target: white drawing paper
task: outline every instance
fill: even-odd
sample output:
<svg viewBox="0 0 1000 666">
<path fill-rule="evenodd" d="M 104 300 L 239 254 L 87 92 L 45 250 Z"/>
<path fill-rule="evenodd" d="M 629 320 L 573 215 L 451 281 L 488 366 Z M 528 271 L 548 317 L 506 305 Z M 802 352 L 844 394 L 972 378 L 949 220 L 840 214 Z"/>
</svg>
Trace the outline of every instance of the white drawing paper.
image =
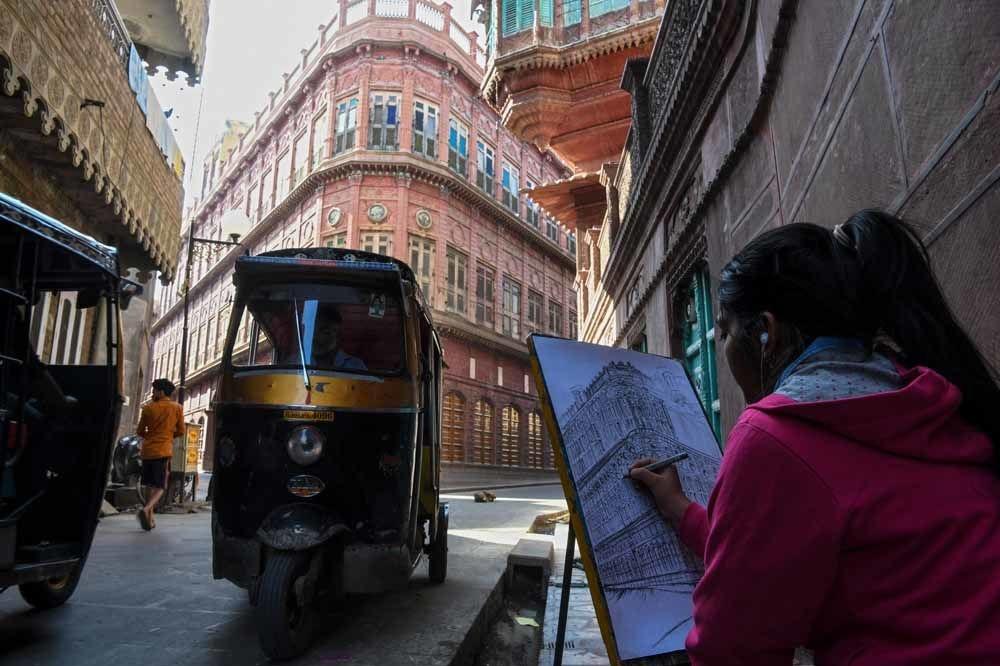
<svg viewBox="0 0 1000 666">
<path fill-rule="evenodd" d="M 680 361 L 627 350 L 534 335 L 533 344 L 562 439 L 569 475 L 575 488 L 590 547 L 606 601 L 620 657 L 625 660 L 681 651 L 691 626 L 693 589 L 702 572 L 702 561 L 681 544 L 673 529 L 661 518 L 648 494 L 623 478 L 632 463 L 643 456 L 659 460 L 683 452 L 690 456 L 676 466 L 687 496 L 705 505 L 717 475 L 722 453 Z"/>
</svg>

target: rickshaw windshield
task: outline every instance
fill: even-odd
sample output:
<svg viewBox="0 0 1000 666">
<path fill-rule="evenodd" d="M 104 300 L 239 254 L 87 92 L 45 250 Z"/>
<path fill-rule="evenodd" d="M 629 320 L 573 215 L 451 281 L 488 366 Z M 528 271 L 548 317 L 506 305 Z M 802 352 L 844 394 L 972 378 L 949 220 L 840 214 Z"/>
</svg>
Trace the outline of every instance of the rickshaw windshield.
<svg viewBox="0 0 1000 666">
<path fill-rule="evenodd" d="M 379 288 L 344 285 L 329 285 L 274 284 L 255 287 L 247 296 L 247 309 L 260 328 L 263 339 L 255 358 L 249 364 L 256 366 L 307 367 L 312 369 L 385 375 L 398 373 L 404 368 L 403 313 L 398 295 Z"/>
</svg>

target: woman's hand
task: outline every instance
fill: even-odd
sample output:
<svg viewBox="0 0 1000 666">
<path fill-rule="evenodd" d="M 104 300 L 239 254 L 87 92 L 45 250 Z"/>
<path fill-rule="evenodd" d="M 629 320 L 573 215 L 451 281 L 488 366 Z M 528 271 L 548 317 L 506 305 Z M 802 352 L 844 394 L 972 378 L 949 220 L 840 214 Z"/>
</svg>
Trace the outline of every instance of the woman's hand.
<svg viewBox="0 0 1000 666">
<path fill-rule="evenodd" d="M 645 458 L 636 461 L 630 468 L 629 474 L 631 478 L 645 486 L 651 493 L 659 511 L 675 528 L 679 526 L 684 514 L 691 502 L 689 498 L 685 495 L 675 466 L 671 465 L 657 473 L 641 469 L 657 461 L 651 458 Z"/>
</svg>

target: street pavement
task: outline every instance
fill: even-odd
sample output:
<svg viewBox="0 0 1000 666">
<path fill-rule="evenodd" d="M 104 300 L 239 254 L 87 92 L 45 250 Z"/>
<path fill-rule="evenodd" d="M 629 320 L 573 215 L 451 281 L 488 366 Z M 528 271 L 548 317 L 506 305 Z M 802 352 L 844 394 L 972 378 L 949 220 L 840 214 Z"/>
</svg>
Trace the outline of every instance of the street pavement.
<svg viewBox="0 0 1000 666">
<path fill-rule="evenodd" d="M 14 588 L 0 595 L 0 664 L 96 666 L 139 664 L 146 666 L 267 664 L 260 650 L 245 592 L 225 581 L 212 580 L 209 512 L 183 515 L 160 515 L 154 532 L 142 532 L 131 514 L 104 518 L 98 530 L 91 556 L 75 595 L 64 607 L 44 612 L 31 611 Z M 506 554 L 528 528 L 536 515 L 566 509 L 560 486 L 550 485 L 497 491 L 496 503 L 475 503 L 470 492 L 442 496 L 451 503 L 449 577 L 443 586 L 429 585 L 425 563 L 418 568 L 406 590 L 375 597 L 350 600 L 345 607 L 324 620 L 324 634 L 309 653 L 292 664 L 367 664 L 386 666 L 401 664 L 449 664 L 506 567 Z"/>
</svg>

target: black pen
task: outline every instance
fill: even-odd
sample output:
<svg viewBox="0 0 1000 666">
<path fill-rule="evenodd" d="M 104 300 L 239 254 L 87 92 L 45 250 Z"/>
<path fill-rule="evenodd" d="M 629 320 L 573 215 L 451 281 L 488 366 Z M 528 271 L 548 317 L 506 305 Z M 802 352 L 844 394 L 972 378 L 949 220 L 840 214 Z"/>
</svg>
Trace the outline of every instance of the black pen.
<svg viewBox="0 0 1000 666">
<path fill-rule="evenodd" d="M 651 472 L 656 472 L 676 463 L 683 461 L 689 457 L 687 453 L 681 453 L 641 468 Z M 627 480 L 632 478 L 630 472 L 622 477 Z"/>
</svg>

